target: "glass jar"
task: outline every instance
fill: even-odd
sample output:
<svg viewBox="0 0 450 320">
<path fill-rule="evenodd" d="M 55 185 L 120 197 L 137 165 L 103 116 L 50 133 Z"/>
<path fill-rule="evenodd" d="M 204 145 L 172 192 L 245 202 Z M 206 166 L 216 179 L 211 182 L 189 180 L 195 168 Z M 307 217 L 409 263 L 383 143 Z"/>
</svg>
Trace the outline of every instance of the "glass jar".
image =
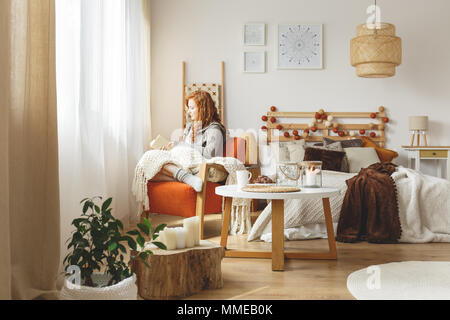
<svg viewBox="0 0 450 320">
<path fill-rule="evenodd" d="M 301 164 L 301 186 L 304 188 L 322 188 L 322 161 L 303 161 Z"/>
<path fill-rule="evenodd" d="M 277 166 L 276 183 L 277 185 L 288 186 L 298 186 L 300 182 L 300 174 L 301 176 L 300 166 L 296 163 L 279 163 Z"/>
</svg>

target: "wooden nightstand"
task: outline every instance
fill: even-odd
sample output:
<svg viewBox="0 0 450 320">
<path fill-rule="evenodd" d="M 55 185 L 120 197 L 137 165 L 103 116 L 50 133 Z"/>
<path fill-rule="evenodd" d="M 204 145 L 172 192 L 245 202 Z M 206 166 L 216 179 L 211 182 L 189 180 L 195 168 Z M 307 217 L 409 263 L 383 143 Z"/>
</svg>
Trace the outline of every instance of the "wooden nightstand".
<svg viewBox="0 0 450 320">
<path fill-rule="evenodd" d="M 437 164 L 438 177 L 444 178 L 441 167 L 439 163 L 440 160 L 446 160 L 447 168 L 447 174 L 446 176 L 447 180 L 450 180 L 450 161 L 449 157 L 450 151 L 450 146 L 429 146 L 425 147 L 423 146 L 417 147 L 405 146 L 401 147 L 408 152 L 408 167 L 412 169 L 412 160 L 414 160 L 414 169 L 420 171 L 421 163 L 422 160 L 436 160 Z"/>
</svg>

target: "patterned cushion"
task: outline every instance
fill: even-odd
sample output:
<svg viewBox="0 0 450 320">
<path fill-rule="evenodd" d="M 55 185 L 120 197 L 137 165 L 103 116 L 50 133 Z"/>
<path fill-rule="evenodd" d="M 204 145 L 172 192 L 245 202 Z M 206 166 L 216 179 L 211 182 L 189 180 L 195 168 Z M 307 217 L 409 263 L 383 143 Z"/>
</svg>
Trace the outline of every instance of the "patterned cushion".
<svg viewBox="0 0 450 320">
<path fill-rule="evenodd" d="M 359 138 L 347 140 L 339 140 L 339 141 L 325 137 L 323 138 L 324 144 L 324 146 L 337 142 L 340 142 L 343 148 L 356 147 L 361 147 L 363 143 L 363 140 Z"/>
<path fill-rule="evenodd" d="M 328 150 L 339 151 L 343 151 L 343 148 L 341 143 L 339 142 L 333 142 L 335 143 L 331 143 L 323 146 L 324 147 L 320 147 L 318 148 L 330 149 Z"/>
<path fill-rule="evenodd" d="M 304 161 L 322 161 L 322 170 L 341 171 L 342 161 L 345 155 L 345 152 L 339 151 L 335 151 L 313 147 L 306 147 L 305 152 Z"/>
</svg>

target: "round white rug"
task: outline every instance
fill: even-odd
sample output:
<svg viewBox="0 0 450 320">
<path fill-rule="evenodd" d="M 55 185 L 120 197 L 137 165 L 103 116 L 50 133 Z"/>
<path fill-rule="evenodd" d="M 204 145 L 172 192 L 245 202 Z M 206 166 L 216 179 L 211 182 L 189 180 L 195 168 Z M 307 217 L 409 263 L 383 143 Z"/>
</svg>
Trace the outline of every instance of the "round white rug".
<svg viewBox="0 0 450 320">
<path fill-rule="evenodd" d="M 450 262 L 414 261 L 407 262 L 397 262 L 371 266 L 367 268 L 353 272 L 347 277 L 347 288 L 354 297 L 359 300 L 450 300 Z"/>
</svg>

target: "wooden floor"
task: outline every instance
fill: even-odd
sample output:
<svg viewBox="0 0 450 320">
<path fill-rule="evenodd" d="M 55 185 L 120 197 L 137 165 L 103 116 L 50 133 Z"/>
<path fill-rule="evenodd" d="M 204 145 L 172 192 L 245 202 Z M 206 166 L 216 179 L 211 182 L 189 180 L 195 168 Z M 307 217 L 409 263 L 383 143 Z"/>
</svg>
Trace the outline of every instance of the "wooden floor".
<svg viewBox="0 0 450 320">
<path fill-rule="evenodd" d="M 228 300 L 243 299 L 255 300 L 276 299 L 292 300 L 309 299 L 331 299 L 336 300 L 353 299 L 346 286 L 347 276 L 354 271 L 367 267 L 371 265 L 403 261 L 450 261 L 450 243 L 408 244 L 371 244 L 366 242 L 351 244 L 337 242 L 338 261 L 302 260 L 286 260 L 284 272 L 275 272 L 271 270 L 272 265 L 270 259 L 254 259 L 224 258 L 222 264 L 224 287 L 218 290 L 206 290 L 187 299 L 199 300 L 211 299 Z M 229 248 L 251 250 L 271 250 L 271 243 L 255 242 L 248 243 L 245 236 L 230 236 L 228 242 Z M 286 248 L 295 248 L 304 251 L 311 250 L 315 251 L 322 250 L 326 251 L 328 247 L 326 238 L 316 240 L 292 241 L 285 241 Z M 205 224 L 205 238 L 216 243 L 220 242 L 221 214 L 207 216 Z M 152 224 L 166 223 L 169 227 L 182 226 L 182 218 L 163 215 L 151 215 Z"/>
</svg>

